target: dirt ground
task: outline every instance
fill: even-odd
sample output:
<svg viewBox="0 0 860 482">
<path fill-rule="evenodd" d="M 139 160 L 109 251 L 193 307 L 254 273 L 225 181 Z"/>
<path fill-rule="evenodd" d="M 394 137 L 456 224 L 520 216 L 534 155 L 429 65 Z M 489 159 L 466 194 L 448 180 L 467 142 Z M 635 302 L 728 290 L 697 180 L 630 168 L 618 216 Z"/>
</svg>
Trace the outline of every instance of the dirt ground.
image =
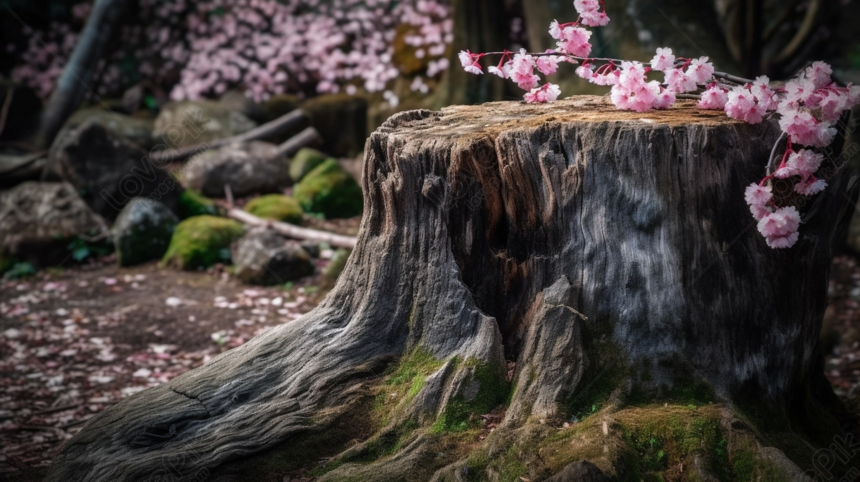
<svg viewBox="0 0 860 482">
<path fill-rule="evenodd" d="M 181 272 L 158 268 L 156 263 L 120 270 L 109 256 L 85 265 L 63 270 L 41 272 L 28 280 L 0 281 L 0 476 L 0 480 L 39 480 L 64 441 L 72 437 L 92 415 L 133 393 L 164 382 L 206 362 L 219 353 L 235 347 L 275 325 L 292 321 L 313 308 L 324 295 L 319 274 L 292 285 L 260 288 L 240 284 L 219 267 L 203 272 Z M 860 392 L 860 264 L 852 257 L 836 258 L 829 290 L 830 305 L 825 316 L 824 339 L 827 351 L 824 370 L 839 395 L 854 407 Z M 327 263 L 324 252 L 319 267 Z"/>
<path fill-rule="evenodd" d="M 91 416 L 134 392 L 163 383 L 210 360 L 219 353 L 238 346 L 275 325 L 290 322 L 313 308 L 322 297 L 320 274 L 285 286 L 260 288 L 240 284 L 219 267 L 203 272 L 181 272 L 158 268 L 155 263 L 120 270 L 109 256 L 88 265 L 64 270 L 40 272 L 32 279 L 0 282 L 0 426 L 0 480 L 22 470 L 35 474 L 43 472 L 64 441 L 72 437 Z M 321 258 L 320 268 L 328 262 Z"/>
</svg>

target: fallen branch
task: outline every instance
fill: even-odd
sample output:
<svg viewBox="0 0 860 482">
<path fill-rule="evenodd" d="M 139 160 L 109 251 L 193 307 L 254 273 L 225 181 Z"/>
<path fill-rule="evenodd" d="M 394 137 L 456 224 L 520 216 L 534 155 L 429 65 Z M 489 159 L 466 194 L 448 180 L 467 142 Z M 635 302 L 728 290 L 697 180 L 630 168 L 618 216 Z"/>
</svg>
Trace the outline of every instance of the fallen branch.
<svg viewBox="0 0 860 482">
<path fill-rule="evenodd" d="M 319 132 L 313 127 L 309 127 L 278 146 L 278 155 L 284 155 L 287 157 L 291 157 L 302 148 L 314 145 L 318 145 L 322 142 L 322 138 Z"/>
<path fill-rule="evenodd" d="M 34 152 L 34 153 L 17 156 L 0 155 L 0 175 L 7 175 L 24 168 L 46 157 L 47 155 L 47 151 Z"/>
<path fill-rule="evenodd" d="M 164 163 L 183 161 L 196 154 L 208 150 L 213 149 L 234 143 L 256 140 L 278 134 L 298 127 L 307 121 L 305 113 L 300 108 L 239 135 L 216 140 L 212 142 L 187 147 L 154 152 L 150 154 L 150 159 L 158 163 Z"/>
<path fill-rule="evenodd" d="M 15 86 L 10 86 L 7 91 L 2 108 L 0 111 L 0 135 L 5 128 L 9 110 L 10 109 L 14 93 L 15 93 Z"/>
<path fill-rule="evenodd" d="M 248 225 L 255 226 L 267 226 L 288 237 L 303 240 L 329 244 L 330 246 L 349 249 L 353 249 L 356 244 L 356 238 L 312 229 L 304 228 L 281 222 L 266 220 L 257 217 L 240 209 L 233 208 L 227 211 L 227 216 Z"/>
</svg>

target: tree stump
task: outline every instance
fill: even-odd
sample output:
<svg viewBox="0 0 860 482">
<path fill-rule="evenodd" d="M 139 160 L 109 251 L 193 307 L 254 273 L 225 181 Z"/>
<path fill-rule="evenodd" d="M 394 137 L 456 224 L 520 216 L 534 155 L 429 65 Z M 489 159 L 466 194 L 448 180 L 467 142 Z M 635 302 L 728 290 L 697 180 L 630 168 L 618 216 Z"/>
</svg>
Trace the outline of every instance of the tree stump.
<svg viewBox="0 0 860 482">
<path fill-rule="evenodd" d="M 365 208 L 358 243 L 337 285 L 319 307 L 298 320 L 273 329 L 164 385 L 136 394 L 95 417 L 64 447 L 47 480 L 149 480 L 155 473 L 181 480 L 237 480 L 266 466 L 264 479 L 302 468 L 323 480 L 539 480 L 558 474 L 600 471 L 618 480 L 638 480 L 658 474 L 669 480 L 740 480 L 794 478 L 827 465 L 816 450 L 845 435 L 846 419 L 822 372 L 819 341 L 833 242 L 845 234 L 844 213 L 853 197 L 845 170 L 835 170 L 828 189 L 802 208 L 801 240 L 790 250 L 771 250 L 759 234 L 742 196 L 745 186 L 759 179 L 780 129 L 773 120 L 751 126 L 685 103 L 669 110 L 640 113 L 618 111 L 603 97 L 579 97 L 543 106 L 511 102 L 397 114 L 372 134 L 366 148 L 363 181 Z M 481 432 L 481 416 L 498 428 Z"/>
</svg>

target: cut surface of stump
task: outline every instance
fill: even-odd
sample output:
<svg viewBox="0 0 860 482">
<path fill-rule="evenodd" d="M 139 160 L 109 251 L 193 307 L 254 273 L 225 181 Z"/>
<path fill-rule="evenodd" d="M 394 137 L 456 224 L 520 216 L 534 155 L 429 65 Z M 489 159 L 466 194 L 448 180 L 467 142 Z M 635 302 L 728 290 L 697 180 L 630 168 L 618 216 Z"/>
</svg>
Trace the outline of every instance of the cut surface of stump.
<svg viewBox="0 0 860 482">
<path fill-rule="evenodd" d="M 582 96 L 542 106 L 510 102 L 397 114 L 370 136 L 363 171 L 364 216 L 357 244 L 338 283 L 320 306 L 300 319 L 278 327 L 161 386 L 136 394 L 98 415 L 64 447 L 47 480 L 143 480 L 160 471 L 189 480 L 225 480 L 265 464 L 257 454 L 252 464 L 236 462 L 256 453 L 281 460 L 284 467 L 327 480 L 463 480 L 506 479 L 513 474 L 539 481 L 557 474 L 602 472 L 625 481 L 658 472 L 674 480 L 734 477 L 735 461 L 749 458 L 753 475 L 800 473 L 816 448 L 844 435 L 840 407 L 822 373 L 818 343 L 834 241 L 845 232 L 838 220 L 852 198 L 844 171 L 836 171 L 827 190 L 800 208 L 804 218 L 796 247 L 772 251 L 759 234 L 742 196 L 745 186 L 760 179 L 779 130 L 775 120 L 751 126 L 683 102 L 669 110 L 641 113 L 618 111 L 604 97 Z M 670 435 L 687 426 L 696 443 L 675 443 Z M 499 425 L 495 432 L 479 435 L 481 415 Z M 789 431 L 791 439 L 763 435 Z M 507 361 L 516 362 L 510 382 Z M 350 436 L 349 426 L 365 427 Z"/>
</svg>

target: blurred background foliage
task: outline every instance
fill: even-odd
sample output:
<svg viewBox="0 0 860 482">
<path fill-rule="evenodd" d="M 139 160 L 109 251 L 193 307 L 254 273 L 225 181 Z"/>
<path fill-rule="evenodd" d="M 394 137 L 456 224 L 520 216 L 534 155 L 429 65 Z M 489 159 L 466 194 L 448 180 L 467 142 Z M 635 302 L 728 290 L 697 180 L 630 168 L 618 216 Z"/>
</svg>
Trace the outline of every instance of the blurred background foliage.
<svg viewBox="0 0 860 482">
<path fill-rule="evenodd" d="M 259 102 L 275 95 L 289 94 L 303 98 L 335 92 L 367 96 L 372 103 L 383 105 L 381 115 L 403 109 L 521 98 L 522 92 L 497 78 L 467 76 L 456 63 L 457 50 L 483 51 L 520 48 L 539 51 L 554 47 L 546 29 L 551 20 L 571 21 L 577 17 L 570 0 L 427 0 L 342 2 L 338 0 L 251 0 L 190 2 L 157 0 L 132 0 L 125 8 L 119 27 L 93 78 L 88 99 L 122 98 L 133 87 L 142 106 L 153 109 L 170 100 L 215 98 L 236 90 Z M 594 56 L 649 60 L 657 46 L 671 46 L 679 56 L 709 56 L 718 69 L 750 77 L 765 74 L 776 80 L 790 77 L 812 60 L 824 60 L 834 65 L 834 77 L 843 83 L 860 81 L 860 0 L 606 0 L 606 9 L 612 19 L 608 27 L 594 29 Z M 0 7 L 2 46 L 0 53 L 0 77 L 32 88 L 38 97 L 47 99 L 87 18 L 91 2 L 51 0 L 1 0 Z M 565 95 L 607 92 L 572 75 L 574 66 L 568 66 L 555 76 Z M 247 62 L 236 76 L 234 61 L 219 52 L 233 48 Z M 282 37 L 284 46 L 250 53 L 248 45 L 277 43 Z M 320 60 L 331 56 L 340 57 L 340 62 Z M 275 62 L 264 57 L 274 50 Z M 262 19 L 252 17 L 252 10 L 262 14 Z"/>
</svg>

